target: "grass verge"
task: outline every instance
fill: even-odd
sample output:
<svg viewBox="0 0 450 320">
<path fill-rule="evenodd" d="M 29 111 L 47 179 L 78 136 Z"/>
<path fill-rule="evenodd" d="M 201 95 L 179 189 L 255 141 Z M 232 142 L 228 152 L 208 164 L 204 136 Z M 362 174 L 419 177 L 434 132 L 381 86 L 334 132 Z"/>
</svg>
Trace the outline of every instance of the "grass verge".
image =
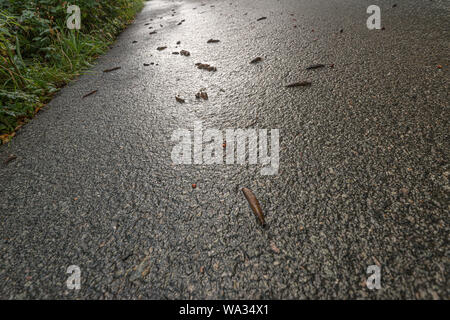
<svg viewBox="0 0 450 320">
<path fill-rule="evenodd" d="M 84 70 L 90 67 L 92 62 L 100 55 L 104 53 L 115 38 L 134 18 L 137 12 L 142 9 L 145 0 L 79 0 L 69 4 L 65 1 L 59 0 L 26 0 L 6 1 L 0 0 L 0 138 L 3 143 L 8 142 L 19 128 L 33 117 L 51 98 L 53 94 Z M 69 5 L 76 5 L 80 8 L 81 28 L 71 30 L 67 28 L 66 22 L 74 13 L 67 10 Z"/>
</svg>

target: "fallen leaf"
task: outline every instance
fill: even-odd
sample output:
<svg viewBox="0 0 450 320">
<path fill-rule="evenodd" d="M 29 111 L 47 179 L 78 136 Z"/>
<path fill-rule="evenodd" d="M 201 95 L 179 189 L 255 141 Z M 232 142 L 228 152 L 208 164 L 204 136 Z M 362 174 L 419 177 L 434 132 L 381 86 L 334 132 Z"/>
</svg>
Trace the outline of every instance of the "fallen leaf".
<svg viewBox="0 0 450 320">
<path fill-rule="evenodd" d="M 2 140 L 2 144 L 6 144 L 7 143 L 13 138 L 11 137 L 14 137 L 16 133 L 14 132 L 6 134 L 1 134 L 0 137 L 1 142 Z"/>
<path fill-rule="evenodd" d="M 121 69 L 120 65 L 119 67 L 115 67 L 110 69 L 107 69 L 102 72 L 106 72 L 104 73 L 114 71 L 120 69 Z"/>
<path fill-rule="evenodd" d="M 307 81 L 300 81 L 298 82 L 292 83 L 285 86 L 287 88 L 295 87 L 306 86 L 311 86 L 311 82 Z"/>
<path fill-rule="evenodd" d="M 98 90 L 94 90 L 90 92 L 82 97 L 82 99 L 94 94 L 97 92 L 98 92 Z"/>
<path fill-rule="evenodd" d="M 262 59 L 261 57 L 257 57 L 250 62 L 252 64 L 253 64 L 257 63 L 263 60 Z"/>
<path fill-rule="evenodd" d="M 262 227 L 265 227 L 266 225 L 264 218 L 264 216 L 261 208 L 259 202 L 256 197 L 250 189 L 246 188 L 242 188 L 242 191 L 247 200 L 248 201 L 251 208 L 258 220 Z"/>
<path fill-rule="evenodd" d="M 209 65 L 209 64 L 198 63 L 194 64 L 199 68 L 197 69 L 204 69 L 210 71 L 217 71 L 217 68 Z"/>
<path fill-rule="evenodd" d="M 180 103 L 185 103 L 185 100 L 182 98 L 178 96 L 175 96 L 176 101 Z"/>
<path fill-rule="evenodd" d="M 310 70 L 317 69 L 325 67 L 325 65 L 321 64 L 315 64 L 310 66 L 309 65 L 306 69 L 306 70 Z"/>
<path fill-rule="evenodd" d="M 206 92 L 206 90 L 207 89 L 203 88 L 201 89 L 200 89 L 198 93 L 195 94 L 195 96 L 197 99 L 201 98 L 205 100 L 208 100 L 208 96 Z"/>
<path fill-rule="evenodd" d="M 181 55 L 186 56 L 190 56 L 190 52 L 186 50 L 181 50 L 180 53 Z"/>
<path fill-rule="evenodd" d="M 161 51 L 167 48 L 167 46 L 161 46 L 156 48 L 158 49 L 156 50 Z"/>
</svg>

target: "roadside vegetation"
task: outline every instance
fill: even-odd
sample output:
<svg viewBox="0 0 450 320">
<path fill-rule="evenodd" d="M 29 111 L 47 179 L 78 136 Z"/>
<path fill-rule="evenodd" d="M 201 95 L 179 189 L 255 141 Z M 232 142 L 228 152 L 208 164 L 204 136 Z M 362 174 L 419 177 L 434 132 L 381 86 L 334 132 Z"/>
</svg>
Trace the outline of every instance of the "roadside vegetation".
<svg viewBox="0 0 450 320">
<path fill-rule="evenodd" d="M 79 75 L 84 70 L 89 67 L 96 57 L 105 52 L 116 36 L 124 27 L 132 21 L 136 13 L 142 8 L 144 0 L 75 0 L 71 2 L 59 0 L 0 0 L 0 137 L 3 142 L 7 142 L 17 129 L 35 115 L 42 106 L 49 101 L 54 93 L 71 79 Z M 76 5 L 80 7 L 81 15 L 81 28 L 72 30 L 67 28 L 66 21 L 69 16 L 66 9 L 70 5 Z"/>
</svg>

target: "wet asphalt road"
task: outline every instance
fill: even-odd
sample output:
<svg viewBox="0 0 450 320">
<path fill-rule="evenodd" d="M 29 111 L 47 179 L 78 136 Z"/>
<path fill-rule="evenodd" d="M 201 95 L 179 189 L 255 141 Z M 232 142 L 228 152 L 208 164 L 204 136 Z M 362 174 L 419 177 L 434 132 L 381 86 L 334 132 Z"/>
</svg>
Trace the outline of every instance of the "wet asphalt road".
<svg viewBox="0 0 450 320">
<path fill-rule="evenodd" d="M 445 1 L 398 1 L 379 1 L 383 30 L 367 30 L 367 8 L 374 1 L 270 1 L 220 1 L 150 1 L 109 52 L 87 73 L 60 91 L 51 103 L 10 142 L 0 148 L 0 298 L 54 298 L 101 299 L 122 298 L 191 299 L 232 298 L 265 299 L 344 298 L 396 298 L 448 299 L 449 235 L 449 92 L 448 83 L 449 8 Z M 173 131 L 180 128 L 192 129 L 195 121 L 203 121 L 203 128 L 257 128 L 280 129 L 280 174 L 266 177 L 260 174 L 261 165 L 173 165 L 170 154 L 175 143 L 170 140 Z M 269 229 L 259 228 L 240 188 L 251 188 L 261 202 Z M 381 290 L 369 291 L 364 284 L 368 265 L 381 264 Z M 67 266 L 78 265 L 81 269 L 81 290 L 73 291 L 66 289 Z M 283 85 L 300 80 L 312 81 L 311 87 L 287 88 Z M 216 73 L 195 68 L 197 61 L 217 66 Z M 194 94 L 201 88 L 207 89 L 209 101 L 196 100 Z M 306 71 L 305 67 L 319 62 L 328 65 L 323 69 Z M 171 54 L 182 49 L 190 51 L 190 57 Z M 264 61 L 254 65 L 248 62 L 260 55 Z M 4 161 L 12 153 L 18 158 L 5 165 Z M 183 105 L 175 100 L 177 93 L 187 101 Z M 106 73 L 101 71 L 118 66 L 122 69 Z M 220 39 L 219 43 L 206 43 L 209 38 Z M 99 91 L 87 98 L 80 98 L 93 90 Z"/>
</svg>

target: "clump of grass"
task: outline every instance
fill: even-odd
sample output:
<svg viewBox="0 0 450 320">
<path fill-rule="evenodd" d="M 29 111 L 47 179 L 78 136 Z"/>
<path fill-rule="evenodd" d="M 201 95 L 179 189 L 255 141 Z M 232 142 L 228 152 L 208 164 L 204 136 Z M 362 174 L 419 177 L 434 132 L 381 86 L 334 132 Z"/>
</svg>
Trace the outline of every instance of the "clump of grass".
<svg viewBox="0 0 450 320">
<path fill-rule="evenodd" d="M 91 65 L 92 61 L 99 55 L 105 52 L 116 36 L 127 24 L 131 22 L 135 15 L 143 6 L 143 0 L 79 0 L 75 3 L 80 7 L 81 15 L 81 30 L 70 30 L 66 27 L 67 11 L 67 2 L 60 0 L 17 0 L 5 2 L 0 1 L 0 138 L 5 138 L 34 115 L 51 97 L 56 91 Z"/>
</svg>

